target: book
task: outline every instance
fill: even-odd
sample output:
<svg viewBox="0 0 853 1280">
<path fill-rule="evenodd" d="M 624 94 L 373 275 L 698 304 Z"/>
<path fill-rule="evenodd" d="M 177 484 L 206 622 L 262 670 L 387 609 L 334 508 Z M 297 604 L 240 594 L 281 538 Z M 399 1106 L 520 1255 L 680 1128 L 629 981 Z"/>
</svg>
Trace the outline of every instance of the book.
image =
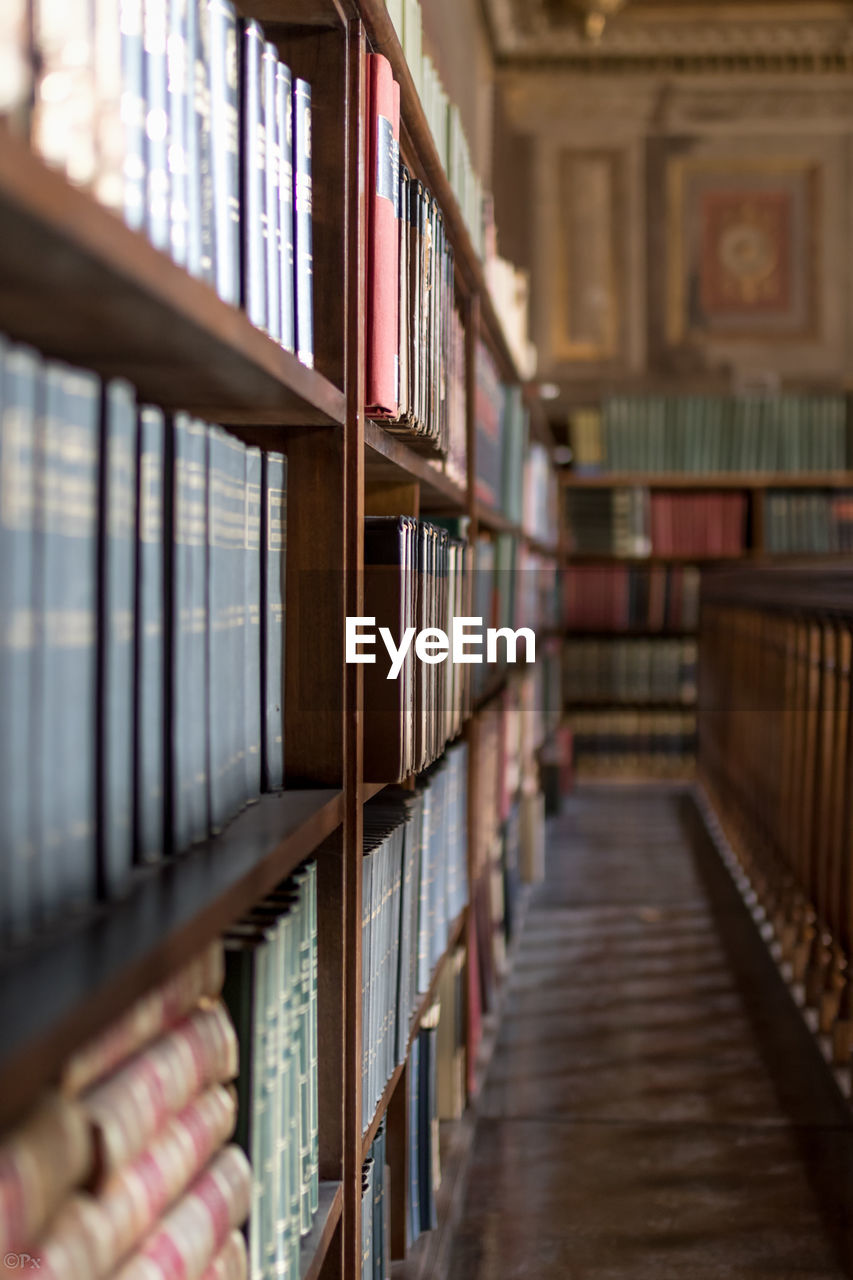
<svg viewBox="0 0 853 1280">
<path fill-rule="evenodd" d="M 140 230 L 144 226 L 146 214 L 146 129 L 145 60 L 143 40 L 143 0 L 120 0 L 121 64 L 122 79 L 121 102 L 121 117 L 124 129 L 123 200 L 124 219 L 131 229 Z"/>
<path fill-rule="evenodd" d="M 285 582 L 287 514 L 287 465 L 285 456 L 274 452 L 264 452 L 262 459 L 262 586 L 261 611 L 263 616 L 261 677 L 264 701 L 262 728 L 262 776 L 264 789 L 270 791 L 280 789 L 284 781 L 284 694 Z"/>
<path fill-rule="evenodd" d="M 281 345 L 286 351 L 294 352 L 296 342 L 295 315 L 296 298 L 295 289 L 294 188 L 293 143 L 293 102 L 292 79 L 290 68 L 280 61 L 276 69 L 275 99 L 276 103 L 276 143 L 279 161 L 279 187 L 278 230 L 280 261 Z"/>
<path fill-rule="evenodd" d="M 249 319 L 261 329 L 267 326 L 267 296 L 265 280 L 267 271 L 265 226 L 267 222 L 265 188 L 266 152 L 266 118 L 264 110 L 264 76 L 263 71 L 264 37 L 260 23 L 248 19 L 243 25 L 242 109 L 243 113 L 243 180 L 244 292 L 243 303 Z"/>
<path fill-rule="evenodd" d="M 235 306 L 240 302 L 241 242 L 239 104 L 239 84 L 236 12 L 229 0 L 207 0 L 209 19 L 210 165 L 212 193 L 212 228 L 214 276 L 216 289 L 222 300 Z"/>
<path fill-rule="evenodd" d="M 135 687 L 135 857 L 141 863 L 155 862 L 163 856 L 166 848 L 166 740 L 168 711 L 166 653 L 166 592 L 168 547 L 166 540 L 166 429 L 163 411 L 151 405 L 140 410 L 137 480 Z"/>
<path fill-rule="evenodd" d="M 244 734 L 246 775 L 244 797 L 249 802 L 260 795 L 262 767 L 262 706 L 264 702 L 262 678 L 262 632 L 261 625 L 262 591 L 261 585 L 262 571 L 261 537 L 262 525 L 262 455 L 260 449 L 252 447 L 245 450 L 245 471 L 244 494 L 245 515 L 243 584 L 245 592 L 244 633 L 244 700 L 245 722 Z"/>
<path fill-rule="evenodd" d="M 264 273 L 266 292 L 266 326 L 268 334 L 279 343 L 282 337 L 281 274 L 281 235 L 279 227 L 280 187 L 280 168 L 281 160 L 277 126 L 277 78 L 278 60 L 275 45 L 265 42 L 262 56 L 262 99 L 261 104 L 265 142 L 264 199 L 263 231 L 266 262 Z"/>
<path fill-rule="evenodd" d="M 367 353 L 366 411 L 373 416 L 397 417 L 399 393 L 399 237 L 397 224 L 399 196 L 399 88 L 394 81 L 390 63 L 382 54 L 372 53 L 368 55 L 368 117 L 369 139 L 368 170 L 367 323 Z"/>
<path fill-rule="evenodd" d="M 146 207 L 145 225 L 149 240 L 161 250 L 171 247 L 170 185 L 169 180 L 169 143 L 170 139 L 167 50 L 169 31 L 169 0 L 143 0 L 143 55 L 145 110 L 145 145 Z"/>
<path fill-rule="evenodd" d="M 170 241 L 171 257 L 181 266 L 187 265 L 189 257 L 190 183 L 189 160 L 194 68 L 191 43 L 195 32 L 195 0 L 170 0 L 167 51 L 168 151 L 168 170 Z"/>
<path fill-rule="evenodd" d="M 99 883 L 103 897 L 122 895 L 129 887 L 134 851 L 134 657 L 136 625 L 136 520 L 138 424 L 134 390 L 126 381 L 115 379 L 104 386 L 100 443 L 100 481 L 98 639 L 98 739 L 99 743 L 98 814 Z"/>
<path fill-rule="evenodd" d="M 294 262 L 296 294 L 296 350 L 299 360 L 311 368 L 314 364 L 313 275 L 313 247 L 312 214 L 313 207 L 311 130 L 311 87 L 304 79 L 295 78 L 292 87 L 293 117 L 293 166 L 295 198 L 294 203 Z"/>
</svg>

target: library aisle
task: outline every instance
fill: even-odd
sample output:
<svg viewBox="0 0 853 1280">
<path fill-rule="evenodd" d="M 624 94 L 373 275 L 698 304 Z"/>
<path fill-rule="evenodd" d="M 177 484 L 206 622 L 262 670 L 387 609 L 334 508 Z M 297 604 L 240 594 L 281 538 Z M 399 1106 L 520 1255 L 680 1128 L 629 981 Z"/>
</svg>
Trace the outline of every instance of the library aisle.
<svg viewBox="0 0 853 1280">
<path fill-rule="evenodd" d="M 715 856 L 691 835 L 684 796 L 674 788 L 579 788 L 550 830 L 547 879 L 534 893 L 508 985 L 500 1034 L 479 1102 L 467 1194 L 453 1246 L 449 1280 L 710 1280 L 751 1276 L 827 1280 L 846 1274 L 819 1215 L 804 1152 L 817 1151 L 824 1172 L 841 1185 L 852 1132 L 831 1103 L 811 1087 L 807 1043 L 801 1043 L 796 1013 L 768 978 L 740 903 Z"/>
</svg>

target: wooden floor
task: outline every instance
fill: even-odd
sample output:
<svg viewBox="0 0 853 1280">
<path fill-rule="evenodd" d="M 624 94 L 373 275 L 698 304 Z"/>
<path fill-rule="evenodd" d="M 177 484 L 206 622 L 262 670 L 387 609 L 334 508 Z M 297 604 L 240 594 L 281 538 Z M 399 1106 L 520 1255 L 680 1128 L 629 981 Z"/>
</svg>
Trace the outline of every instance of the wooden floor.
<svg viewBox="0 0 853 1280">
<path fill-rule="evenodd" d="M 853 1209 L 850 1120 L 840 1101 L 810 1083 L 815 1068 L 798 1016 L 755 948 L 755 933 L 712 853 L 687 833 L 683 798 L 662 790 L 591 788 L 577 793 L 551 831 L 547 881 L 534 895 L 508 988 L 501 1031 L 478 1108 L 470 1172 L 448 1271 L 449 1280 L 706 1280 L 755 1276 L 789 1280 L 833 1280 L 844 1275 L 847 1203 Z M 817 1195 L 815 1178 L 840 1192 Z"/>
</svg>

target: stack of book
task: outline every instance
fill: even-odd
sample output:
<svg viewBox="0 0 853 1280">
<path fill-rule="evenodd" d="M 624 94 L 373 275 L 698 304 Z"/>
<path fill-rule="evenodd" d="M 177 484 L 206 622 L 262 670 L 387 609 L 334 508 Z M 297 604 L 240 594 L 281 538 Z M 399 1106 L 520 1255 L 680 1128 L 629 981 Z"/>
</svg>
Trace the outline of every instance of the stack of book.
<svg viewBox="0 0 853 1280">
<path fill-rule="evenodd" d="M 409 1030 L 418 1000 L 429 988 L 435 967 L 447 948 L 451 927 L 467 903 L 467 747 L 461 743 L 419 781 L 414 791 L 387 790 L 365 805 L 362 922 L 363 1005 L 362 1126 L 366 1130 L 386 1083 L 407 1052 Z"/>
<path fill-rule="evenodd" d="M 644 568 L 616 565 L 612 566 L 569 566 L 564 572 L 564 609 L 566 626 L 573 631 L 694 631 L 698 625 L 700 572 L 695 566 L 651 566 Z"/>
<path fill-rule="evenodd" d="M 254 1172 L 249 1230 L 250 1272 L 253 1280 L 271 1280 L 280 1275 L 299 1275 L 300 1239 L 309 1232 L 318 1207 L 319 1177 L 317 958 L 317 898 L 316 865 L 309 862 L 228 931 L 225 938 L 225 1000 L 232 1015 L 240 1043 L 241 1069 L 239 1081 L 236 1139 L 249 1158 Z"/>
<path fill-rule="evenodd" d="M 542 445 L 534 441 L 528 445 L 523 465 L 524 469 L 522 508 L 522 527 L 528 536 L 546 544 L 553 541 L 558 523 L 559 511 L 559 488 L 557 474 L 552 464 L 549 451 Z"/>
<path fill-rule="evenodd" d="M 695 640 L 568 640 L 564 646 L 563 686 L 567 704 L 674 703 L 693 704 L 696 696 L 696 666 L 697 648 Z"/>
<path fill-rule="evenodd" d="M 227 1011 L 218 996 L 223 980 L 223 951 L 219 942 L 130 1009 L 112 1027 L 72 1057 L 63 1074 L 60 1095 L 50 1094 L 0 1147 L 0 1237 L 7 1266 L 12 1255 L 22 1268 L 27 1254 L 47 1276 L 77 1280 L 166 1280 L 176 1275 L 222 1280 L 246 1280 L 246 1246 L 240 1230 L 249 1212 L 251 1170 L 242 1150 L 229 1142 L 238 1115 L 234 1091 L 226 1086 L 238 1073 L 238 1042 Z"/>
<path fill-rule="evenodd" d="M 425 186 L 399 162 L 399 87 L 393 77 L 389 61 L 379 53 L 368 55 L 370 119 L 367 292 L 367 412 L 390 429 L 433 452 L 448 454 L 451 425 L 458 436 L 452 445 L 457 458 L 460 452 L 458 401 L 458 382 L 465 369 L 458 367 L 460 323 L 454 301 L 453 252 L 445 237 L 443 218 L 437 202 Z M 451 416 L 451 387 L 456 395 Z"/>
<path fill-rule="evenodd" d="M 747 494 L 743 492 L 697 493 L 650 492 L 645 488 L 636 486 L 616 489 L 566 489 L 565 510 L 569 549 L 573 554 L 637 558 L 660 556 L 727 557 L 741 555 L 746 543 Z"/>
<path fill-rule="evenodd" d="M 638 487 L 612 489 L 565 489 L 564 510 L 568 549 L 571 554 L 641 558 L 651 553 L 651 543 L 648 490 Z"/>
<path fill-rule="evenodd" d="M 691 777 L 694 768 L 696 749 L 696 713 L 684 711 L 634 710 L 610 710 L 605 712 L 573 712 L 570 717 L 574 771 L 578 778 L 613 778 L 652 777 L 673 779 Z"/>
<path fill-rule="evenodd" d="M 0 341 L 0 487 L 8 497 L 0 511 L 0 542 L 5 563 L 0 673 L 6 711 L 0 726 L 0 840 L 4 846 L 1 926 L 4 943 L 26 936 L 66 912 L 127 890 L 134 864 L 155 861 L 219 830 L 243 805 L 283 782 L 283 580 L 285 545 L 285 459 L 247 447 L 222 431 L 179 413 L 172 420 L 153 406 L 138 406 L 132 386 L 39 358 L 32 350 Z"/>
<path fill-rule="evenodd" d="M 713 474 L 723 472 L 807 472 L 844 471 L 851 460 L 845 399 L 839 395 L 781 395 L 770 397 L 618 395 L 605 400 L 601 413 L 582 409 L 571 416 L 571 438 L 575 469 L 582 473 L 601 471 L 625 472 Z"/>
<path fill-rule="evenodd" d="M 243 306 L 253 322 L 309 366 L 314 361 L 312 267 L 311 87 L 293 76 L 256 21 L 239 19 L 231 0 L 131 0 L 98 6 L 96 19 L 79 6 L 33 2 L 31 16 L 33 81 L 32 143 L 48 164 L 63 171 L 71 182 L 89 189 L 194 276 L 209 283 L 227 303 Z"/>
<path fill-rule="evenodd" d="M 555 560 L 527 549 L 522 545 L 517 548 L 516 556 L 517 570 L 515 596 L 516 601 L 515 620 L 516 625 L 529 627 L 537 631 L 555 631 L 560 627 L 561 609 L 561 572 Z"/>
<path fill-rule="evenodd" d="M 362 1249 L 361 1280 L 385 1280 L 390 1274 L 391 1259 L 390 1246 L 390 1171 L 386 1162 L 386 1121 L 384 1117 L 378 1128 L 367 1158 L 362 1166 L 361 1185 L 361 1245 Z"/>
<path fill-rule="evenodd" d="M 491 353 L 483 342 L 479 340 L 477 349 L 475 411 L 476 455 L 475 495 L 478 501 L 501 512 L 519 526 L 523 517 L 524 478 L 529 426 L 529 413 L 524 405 L 520 386 L 503 384 Z"/>
<path fill-rule="evenodd" d="M 766 551 L 772 553 L 848 553 L 853 551 L 853 491 L 832 492 L 772 491 L 767 493 L 765 503 L 764 543 Z"/>
<path fill-rule="evenodd" d="M 405 517 L 371 517 L 365 521 L 365 614 L 375 619 L 375 648 L 363 651 L 376 660 L 365 666 L 364 776 L 366 781 L 392 783 L 422 770 L 440 755 L 446 743 L 460 732 L 469 697 L 471 666 L 452 662 L 428 663 L 418 659 L 413 640 L 396 670 L 378 632 L 386 627 L 395 645 L 400 645 L 404 627 L 414 627 L 416 633 L 434 627 L 451 637 L 454 617 L 465 616 L 469 544 L 436 523 Z"/>
</svg>

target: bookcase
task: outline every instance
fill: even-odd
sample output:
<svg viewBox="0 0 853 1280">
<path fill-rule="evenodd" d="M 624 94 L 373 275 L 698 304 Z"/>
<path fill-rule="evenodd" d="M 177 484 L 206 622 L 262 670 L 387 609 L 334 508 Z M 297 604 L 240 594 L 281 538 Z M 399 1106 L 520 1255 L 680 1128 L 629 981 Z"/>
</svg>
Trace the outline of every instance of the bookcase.
<svg viewBox="0 0 853 1280">
<path fill-rule="evenodd" d="M 631 444 L 629 431 L 617 436 L 612 421 L 605 431 L 598 411 L 583 411 L 573 418 L 574 467 L 561 473 L 562 545 L 566 559 L 564 621 L 569 637 L 565 686 L 580 774 L 596 778 L 681 778 L 693 776 L 696 744 L 696 644 L 702 571 L 727 560 L 762 565 L 850 554 L 851 473 L 846 406 L 842 397 L 827 397 L 833 413 L 807 418 L 808 397 L 791 397 L 794 413 L 775 413 L 760 437 L 755 420 L 715 417 L 702 405 L 735 405 L 722 397 L 622 397 L 616 402 L 640 442 Z M 825 426 L 825 448 L 811 450 L 825 469 L 814 469 L 812 454 L 780 443 L 796 436 L 799 442 Z M 751 471 L 737 470 L 751 428 L 754 436 Z M 707 468 L 711 436 L 717 463 L 732 464 L 719 471 Z M 571 669 L 587 692 L 571 696 Z M 669 663 L 669 675 L 656 685 L 653 669 Z M 667 470 L 647 470 L 649 459 L 669 462 Z M 770 465 L 780 455 L 789 457 L 786 470 Z M 625 453 L 638 469 L 623 470 Z"/>
<path fill-rule="evenodd" d="M 307 366 L 95 200 L 41 160 L 14 129 L 0 128 L 0 331 L 46 356 L 131 383 L 140 401 L 216 423 L 249 446 L 283 454 L 288 469 L 284 790 L 261 796 L 215 835 L 177 857 L 135 871 L 127 894 L 53 926 L 4 955 L 0 1002 L 0 1133 L 20 1120 L 74 1052 L 107 1028 L 154 987 L 165 982 L 311 859 L 316 867 L 319 1136 L 319 1208 L 301 1247 L 299 1276 L 355 1279 L 362 1271 L 362 1165 L 380 1131 L 387 1145 L 393 1253 L 402 1260 L 405 1240 L 411 1047 L 451 964 L 469 968 L 484 943 L 469 905 L 448 924 L 447 941 L 407 1032 L 407 1051 L 394 1070 L 366 1128 L 362 1127 L 362 859 L 365 805 L 383 794 L 384 781 L 364 778 L 364 668 L 344 661 L 344 618 L 364 615 L 366 516 L 452 517 L 462 520 L 469 545 L 502 535 L 557 571 L 557 530 L 527 534 L 520 520 L 476 498 L 475 360 L 477 343 L 486 344 L 505 384 L 519 384 L 518 373 L 487 288 L 482 264 L 440 159 L 400 41 L 382 0 L 239 0 L 240 15 L 256 19 L 292 71 L 312 87 L 314 368 Z M 365 415 L 368 106 L 367 54 L 384 53 L 401 90 L 401 158 L 434 194 L 454 253 L 456 295 L 465 328 L 467 470 L 463 480 Z M 473 785 L 490 718 L 520 678 L 498 670 L 468 702 L 461 738 L 468 752 L 466 810 L 469 904 L 489 895 L 492 849 L 479 857 L 482 802 Z M 450 1205 L 449 1193 L 439 1199 L 439 1230 L 421 1238 L 400 1273 L 430 1275 Z M 442 1149 L 447 1187 L 455 1186 L 467 1152 L 465 1119 L 447 1131 Z M 474 1019 L 464 1017 L 464 1093 L 477 1089 Z M 548 450 L 550 436 L 534 394 L 522 387 L 534 437 Z M 545 725 L 526 744 L 531 757 L 544 741 Z"/>
</svg>

